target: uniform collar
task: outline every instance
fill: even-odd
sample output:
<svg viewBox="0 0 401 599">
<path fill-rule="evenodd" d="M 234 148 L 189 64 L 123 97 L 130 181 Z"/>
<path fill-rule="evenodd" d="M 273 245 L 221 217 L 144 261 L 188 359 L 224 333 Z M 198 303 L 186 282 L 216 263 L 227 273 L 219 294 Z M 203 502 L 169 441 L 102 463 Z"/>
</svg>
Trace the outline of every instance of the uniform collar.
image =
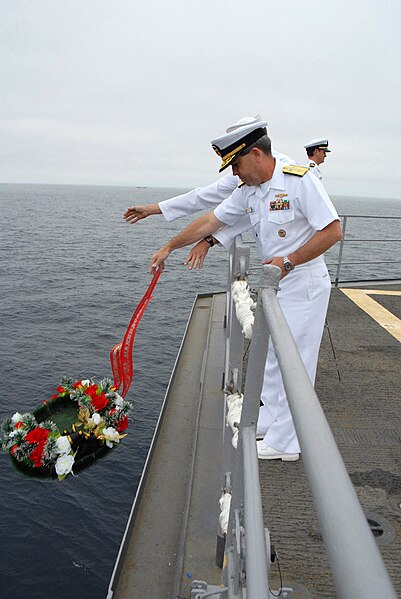
<svg viewBox="0 0 401 599">
<path fill-rule="evenodd" d="M 285 179 L 284 174 L 282 171 L 283 164 L 276 159 L 275 167 L 273 173 L 272 178 L 268 181 L 256 187 L 256 196 L 260 198 L 264 196 L 270 189 L 285 190 Z"/>
</svg>

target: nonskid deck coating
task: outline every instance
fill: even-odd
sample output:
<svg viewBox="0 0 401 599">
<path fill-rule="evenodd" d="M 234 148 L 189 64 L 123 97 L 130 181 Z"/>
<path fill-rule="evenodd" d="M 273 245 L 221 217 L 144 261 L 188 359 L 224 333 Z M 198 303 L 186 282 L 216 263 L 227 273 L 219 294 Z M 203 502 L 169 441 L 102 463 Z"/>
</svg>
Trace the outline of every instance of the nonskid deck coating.
<svg viewBox="0 0 401 599">
<path fill-rule="evenodd" d="M 181 595 L 181 578 L 185 587 L 190 584 L 193 571 L 201 569 L 204 576 L 219 580 L 220 571 L 213 562 L 218 513 L 211 507 L 217 505 L 220 494 L 220 467 L 215 461 L 219 459 L 222 434 L 222 419 L 218 415 L 222 408 L 221 365 L 224 361 L 224 339 L 223 328 L 225 294 L 200 298 L 196 301 L 187 333 L 166 398 L 164 412 L 154 435 L 156 440 L 141 491 L 141 497 L 136 503 L 134 516 L 129 524 L 122 557 L 107 597 L 117 599 L 171 598 Z"/>
<path fill-rule="evenodd" d="M 394 540 L 379 547 L 397 593 L 401 596 L 401 517 L 392 510 L 391 497 L 401 492 L 401 344 L 380 323 L 365 312 L 340 289 L 333 289 L 319 359 L 315 389 L 339 448 L 363 509 L 368 513 L 382 517 L 394 533 Z M 302 460 L 296 463 L 260 462 L 260 476 L 263 499 L 265 524 L 270 528 L 272 541 L 278 551 L 282 573 L 286 586 L 300 584 L 307 589 L 313 599 L 335 599 L 336 594 Z M 386 286 L 382 296 L 375 287 L 374 299 L 394 315 L 400 314 L 401 300 L 399 286 Z M 277 566 L 273 565 L 271 583 L 277 585 L 279 579 Z"/>
</svg>

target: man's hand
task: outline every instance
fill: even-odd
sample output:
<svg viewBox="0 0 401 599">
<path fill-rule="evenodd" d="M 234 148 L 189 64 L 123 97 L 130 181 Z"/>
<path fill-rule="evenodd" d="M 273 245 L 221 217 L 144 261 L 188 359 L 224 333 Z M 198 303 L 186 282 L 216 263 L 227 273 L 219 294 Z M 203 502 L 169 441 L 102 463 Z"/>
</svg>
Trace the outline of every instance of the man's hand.
<svg viewBox="0 0 401 599">
<path fill-rule="evenodd" d="M 150 270 L 150 274 L 154 274 L 159 268 L 162 273 L 164 269 L 164 263 L 168 256 L 170 255 L 171 251 L 166 245 L 157 251 L 152 257 L 151 265 Z"/>
<path fill-rule="evenodd" d="M 281 275 L 280 280 L 287 276 L 290 271 L 286 271 L 284 268 L 284 257 L 278 257 L 276 256 L 271 259 L 263 261 L 262 264 L 272 264 L 270 265 L 278 266 L 281 270 Z"/>
<path fill-rule="evenodd" d="M 159 204 L 155 203 L 151 204 L 139 206 L 134 206 L 127 209 L 123 216 L 125 220 L 131 224 L 133 224 L 151 215 L 156 214 L 161 214 L 161 210 Z"/>
<path fill-rule="evenodd" d="M 341 227 L 339 220 L 335 219 L 329 224 L 321 230 L 315 232 L 309 240 L 302 246 L 288 255 L 289 260 L 293 263 L 294 267 L 308 262 L 321 255 L 325 252 L 337 242 L 343 238 Z M 268 260 L 264 260 L 263 264 L 272 264 L 281 268 L 282 274 L 281 279 L 291 272 L 284 269 L 284 258 L 276 256 Z"/>
<path fill-rule="evenodd" d="M 201 269 L 203 265 L 206 256 L 210 248 L 210 246 L 208 242 L 204 240 L 201 240 L 192 248 L 188 256 L 184 262 L 184 265 L 188 265 L 189 270 L 198 268 Z"/>
</svg>

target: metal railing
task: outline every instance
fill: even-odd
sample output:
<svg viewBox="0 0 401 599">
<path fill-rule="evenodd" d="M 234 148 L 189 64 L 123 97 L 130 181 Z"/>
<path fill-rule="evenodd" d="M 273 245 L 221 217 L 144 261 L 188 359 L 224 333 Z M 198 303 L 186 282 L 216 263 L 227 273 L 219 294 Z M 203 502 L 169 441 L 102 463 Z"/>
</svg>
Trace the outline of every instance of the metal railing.
<svg viewBox="0 0 401 599">
<path fill-rule="evenodd" d="M 360 281 L 384 281 L 388 282 L 401 280 L 401 236 L 398 232 L 398 237 L 392 237 L 389 233 L 389 224 L 396 222 L 399 231 L 401 227 L 401 216 L 367 215 L 339 214 L 342 225 L 343 239 L 326 253 L 326 263 L 330 273 L 333 286 Z M 367 234 L 368 227 L 364 227 L 362 223 L 369 220 L 388 223 L 385 227 L 372 226 Z M 359 236 L 358 231 L 350 233 L 351 221 L 358 229 L 366 231 L 363 236 Z M 376 278 L 370 278 L 374 266 L 380 267 L 380 275 Z M 371 259 L 381 247 L 382 258 Z M 252 273 L 261 271 L 261 266 L 256 266 L 249 269 Z M 254 241 L 246 240 L 245 245 L 251 247 L 256 245 Z M 367 270 L 371 271 L 369 275 L 365 274 Z M 376 235 L 381 232 L 381 238 Z"/>
<path fill-rule="evenodd" d="M 339 214 L 342 221 L 342 226 L 343 238 L 338 245 L 338 256 L 336 262 L 327 261 L 327 267 L 336 266 L 336 271 L 334 285 L 337 286 L 341 283 L 353 281 L 341 281 L 341 272 L 345 266 L 349 266 L 355 269 L 355 260 L 351 261 L 344 261 L 343 257 L 345 248 L 351 243 L 362 243 L 377 244 L 390 243 L 392 244 L 401 242 L 401 235 L 396 238 L 387 237 L 377 238 L 367 237 L 369 238 L 356 238 L 352 236 L 348 236 L 348 223 L 349 219 L 360 219 L 364 220 L 371 219 L 378 219 L 390 221 L 401 221 L 401 217 L 397 216 L 365 215 Z M 367 258 L 366 253 L 363 259 L 363 267 L 370 265 L 380 265 L 389 264 L 389 256 L 382 260 L 372 260 Z M 393 254 L 390 261 L 393 269 L 395 264 L 401 264 L 401 260 L 397 260 Z M 388 280 L 399 280 L 401 276 L 400 271 L 396 277 L 389 277 Z M 356 280 L 361 280 L 360 272 Z M 398 254 L 399 257 L 401 254 L 401 250 Z"/>
<path fill-rule="evenodd" d="M 269 531 L 264 528 L 256 446 L 256 428 L 269 336 L 274 346 L 286 393 L 301 448 L 302 455 L 339 599 L 396 599 L 396 594 L 369 526 L 317 396 L 308 376 L 286 320 L 276 297 L 281 271 L 276 266 L 264 266 L 260 284 L 246 378 L 237 449 L 234 453 L 226 448 L 229 440 L 225 438 L 224 491 L 231 493 L 231 505 L 224 551 L 223 582 L 226 588 L 212 591 L 213 597 L 226 597 L 232 599 L 270 599 L 275 596 L 269 589 L 270 549 Z M 230 392 L 239 390 L 241 382 L 238 372 L 238 352 L 233 352 L 233 342 L 238 336 L 238 327 L 231 302 L 227 322 L 227 342 L 226 381 Z M 230 261 L 230 281 L 246 276 L 249 264 L 249 249 L 236 241 Z M 292 597 L 292 589 L 281 589 L 285 596 Z M 197 597 L 212 596 L 207 594 L 192 594 Z"/>
</svg>

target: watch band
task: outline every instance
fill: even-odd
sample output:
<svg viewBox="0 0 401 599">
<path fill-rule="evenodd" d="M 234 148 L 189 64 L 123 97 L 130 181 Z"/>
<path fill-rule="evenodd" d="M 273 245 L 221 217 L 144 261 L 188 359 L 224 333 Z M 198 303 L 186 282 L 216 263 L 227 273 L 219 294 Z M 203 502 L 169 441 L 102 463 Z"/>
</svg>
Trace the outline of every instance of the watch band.
<svg viewBox="0 0 401 599">
<path fill-rule="evenodd" d="M 294 265 L 288 257 L 289 256 L 285 256 L 283 259 L 283 264 L 284 270 L 289 271 L 293 270 L 295 267 Z"/>
<path fill-rule="evenodd" d="M 212 236 L 208 235 L 210 236 L 207 236 L 203 239 L 211 246 L 209 247 L 213 247 L 215 244 L 215 243 Z"/>
</svg>

